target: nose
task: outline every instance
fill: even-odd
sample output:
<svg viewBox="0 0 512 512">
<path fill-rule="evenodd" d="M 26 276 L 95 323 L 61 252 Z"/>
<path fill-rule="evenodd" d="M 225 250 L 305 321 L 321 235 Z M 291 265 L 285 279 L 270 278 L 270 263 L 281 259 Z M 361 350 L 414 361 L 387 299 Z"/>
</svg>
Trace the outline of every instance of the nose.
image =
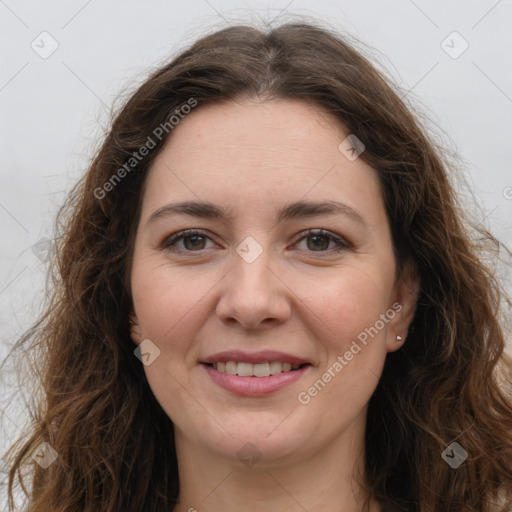
<svg viewBox="0 0 512 512">
<path fill-rule="evenodd" d="M 271 327 L 284 322 L 290 317 L 291 312 L 290 289 L 280 278 L 276 263 L 271 257 L 268 249 L 264 249 L 260 255 L 253 261 L 244 258 L 237 253 L 234 254 L 230 270 L 222 281 L 222 293 L 216 308 L 216 312 L 221 321 L 229 323 L 238 323 L 246 329 L 257 329 Z"/>
</svg>

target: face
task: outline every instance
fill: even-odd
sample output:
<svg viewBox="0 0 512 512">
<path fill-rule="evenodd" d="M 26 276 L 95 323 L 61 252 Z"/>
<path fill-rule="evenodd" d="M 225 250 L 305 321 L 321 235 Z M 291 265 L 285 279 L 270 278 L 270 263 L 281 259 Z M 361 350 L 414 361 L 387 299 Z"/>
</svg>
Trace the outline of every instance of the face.
<svg viewBox="0 0 512 512">
<path fill-rule="evenodd" d="M 361 439 L 365 426 L 367 404 L 379 380 L 387 352 L 398 349 L 405 340 L 414 305 L 413 282 L 397 281 L 391 236 L 376 171 L 361 160 L 338 148 L 349 134 L 331 114 L 296 100 L 244 101 L 202 106 L 180 121 L 153 164 L 147 180 L 135 244 L 131 281 L 136 325 L 131 337 L 145 355 L 144 369 L 154 395 L 175 425 L 176 439 L 238 464 L 244 450 L 255 451 L 266 463 L 304 458 L 350 439 Z M 210 208 L 168 206 L 185 202 L 210 204 Z"/>
</svg>

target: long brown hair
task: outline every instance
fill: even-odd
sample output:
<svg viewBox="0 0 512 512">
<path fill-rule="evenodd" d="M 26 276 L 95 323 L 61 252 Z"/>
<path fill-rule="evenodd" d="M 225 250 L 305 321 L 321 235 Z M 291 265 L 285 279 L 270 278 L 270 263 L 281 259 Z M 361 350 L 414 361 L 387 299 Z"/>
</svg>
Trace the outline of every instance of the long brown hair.
<svg viewBox="0 0 512 512">
<path fill-rule="evenodd" d="M 172 424 L 152 394 L 130 338 L 128 319 L 132 306 L 129 276 L 136 229 L 147 172 L 167 137 L 172 136 L 171 115 L 187 103 L 197 109 L 208 103 L 248 97 L 300 99 L 328 110 L 366 145 L 360 157 L 377 171 L 389 219 L 399 270 L 412 263 L 421 281 L 416 313 L 404 348 L 388 355 L 380 382 L 369 404 L 366 437 L 366 486 L 385 510 L 428 512 L 505 511 L 512 498 L 512 405 L 498 378 L 511 382 L 512 368 L 504 354 L 504 335 L 500 315 L 503 294 L 495 275 L 480 259 L 480 249 L 498 244 L 484 228 L 472 225 L 459 205 L 450 176 L 450 164 L 388 80 L 344 38 L 329 29 L 303 22 L 285 24 L 269 31 L 247 26 L 233 26 L 203 37 L 149 77 L 115 115 L 111 128 L 88 169 L 59 212 L 52 269 L 53 285 L 46 312 L 18 344 L 33 357 L 44 399 L 37 403 L 30 432 L 11 448 L 9 486 L 11 511 L 15 481 L 24 482 L 20 470 L 31 462 L 31 454 L 45 441 L 59 456 L 46 470 L 33 463 L 27 512 L 142 512 L 170 510 L 180 494 Z M 455 470 L 440 455 L 455 441 L 469 454 L 466 460 Z M 126 166 L 133 154 L 149 143 L 149 136 L 154 144 L 145 158 Z M 158 138 L 154 132 L 160 126 L 168 126 Z"/>
</svg>

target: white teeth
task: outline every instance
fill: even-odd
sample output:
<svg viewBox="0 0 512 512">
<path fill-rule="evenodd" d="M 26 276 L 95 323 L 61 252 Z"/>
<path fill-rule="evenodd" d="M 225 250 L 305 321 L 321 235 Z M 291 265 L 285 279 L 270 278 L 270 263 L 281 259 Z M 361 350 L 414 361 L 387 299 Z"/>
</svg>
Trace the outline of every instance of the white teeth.
<svg viewBox="0 0 512 512">
<path fill-rule="evenodd" d="M 238 373 L 237 372 L 238 364 L 234 362 L 230 361 L 225 363 L 225 373 L 234 375 Z"/>
<path fill-rule="evenodd" d="M 252 376 L 261 377 L 266 377 L 278 374 L 282 372 L 287 372 L 298 369 L 301 365 L 294 365 L 286 362 L 282 363 L 277 361 L 260 363 L 255 364 L 240 362 L 229 361 L 227 362 L 223 362 L 213 363 L 213 368 L 224 373 L 246 377 Z"/>
<path fill-rule="evenodd" d="M 282 369 L 282 363 L 278 362 L 271 362 L 270 365 L 270 374 L 272 375 L 276 374 L 281 373 Z"/>
<path fill-rule="evenodd" d="M 237 374 L 240 376 L 252 376 L 253 374 L 253 369 L 254 365 L 249 363 L 245 363 L 239 362 L 238 365 Z"/>
<path fill-rule="evenodd" d="M 256 364 L 252 364 L 253 368 L 254 376 L 259 377 L 266 377 L 270 376 L 270 363 L 260 363 Z"/>
</svg>

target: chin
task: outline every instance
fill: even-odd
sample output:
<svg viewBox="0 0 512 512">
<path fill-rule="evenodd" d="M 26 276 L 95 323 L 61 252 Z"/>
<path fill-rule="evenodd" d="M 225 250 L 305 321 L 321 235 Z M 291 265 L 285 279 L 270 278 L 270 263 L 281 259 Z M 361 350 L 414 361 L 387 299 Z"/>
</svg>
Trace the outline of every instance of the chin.
<svg viewBox="0 0 512 512">
<path fill-rule="evenodd" d="M 307 455 L 308 451 L 315 452 L 319 448 L 311 446 L 307 441 L 307 437 L 314 438 L 314 432 L 308 433 L 307 425 L 303 421 L 296 425 L 282 413 L 265 414 L 260 411 L 252 414 L 244 413 L 232 418 L 230 422 L 223 422 L 222 426 L 213 420 L 208 427 L 195 427 L 193 436 L 186 435 L 193 442 L 202 445 L 217 456 L 225 459 L 229 462 L 241 467 L 245 466 L 250 467 L 256 464 L 260 467 L 282 465 L 292 463 Z"/>
</svg>

